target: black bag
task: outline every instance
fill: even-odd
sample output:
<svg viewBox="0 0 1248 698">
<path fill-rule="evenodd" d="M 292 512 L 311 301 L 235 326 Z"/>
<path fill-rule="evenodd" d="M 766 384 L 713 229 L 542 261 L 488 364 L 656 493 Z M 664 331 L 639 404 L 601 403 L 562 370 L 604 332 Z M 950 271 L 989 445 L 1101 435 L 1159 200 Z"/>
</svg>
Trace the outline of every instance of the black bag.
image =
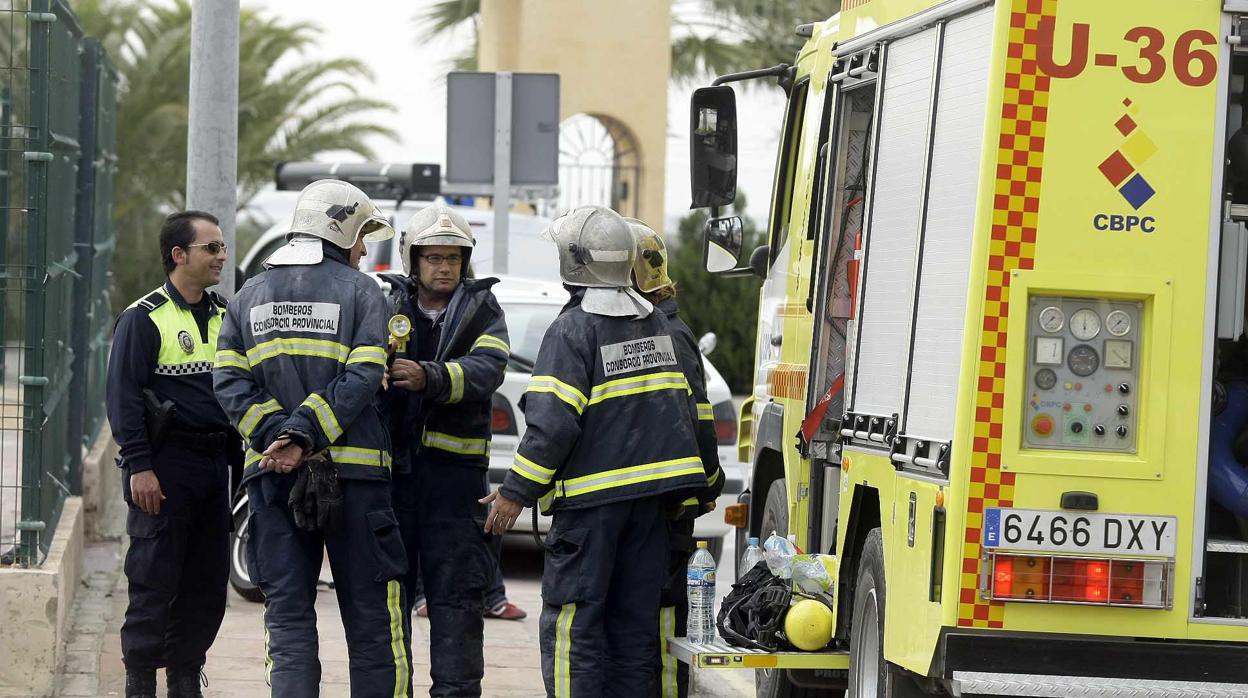
<svg viewBox="0 0 1248 698">
<path fill-rule="evenodd" d="M 771 573 L 765 562 L 760 562 L 732 585 L 732 590 L 722 602 L 717 618 L 717 626 L 721 637 L 731 645 L 767 651 L 776 651 L 783 648 L 786 644 L 782 634 L 783 621 L 792 597 L 791 582 L 778 578 Z"/>
</svg>

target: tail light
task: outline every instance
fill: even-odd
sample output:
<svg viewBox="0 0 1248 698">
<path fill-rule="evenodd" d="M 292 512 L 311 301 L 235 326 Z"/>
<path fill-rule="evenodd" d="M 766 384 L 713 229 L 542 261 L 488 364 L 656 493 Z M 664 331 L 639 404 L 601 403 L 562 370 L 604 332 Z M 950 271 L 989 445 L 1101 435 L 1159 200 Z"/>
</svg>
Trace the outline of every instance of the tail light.
<svg viewBox="0 0 1248 698">
<path fill-rule="evenodd" d="M 1169 585 L 1171 571 L 1169 561 L 1152 559 L 1094 558 L 991 553 L 989 583 L 983 594 L 986 598 L 1009 601 L 1085 604 L 1148 608 L 1170 608 L 1172 604 Z"/>
<path fill-rule="evenodd" d="M 713 406 L 713 415 L 718 445 L 735 445 L 737 441 L 737 428 L 736 413 L 731 400 L 726 400 Z"/>
<path fill-rule="evenodd" d="M 391 270 L 391 265 L 388 263 L 380 262 L 375 265 L 374 272 L 387 272 Z"/>
<path fill-rule="evenodd" d="M 514 413 L 508 400 L 498 393 L 494 393 L 492 401 L 491 418 L 491 429 L 493 434 L 510 435 L 517 435 L 518 431 Z"/>
</svg>

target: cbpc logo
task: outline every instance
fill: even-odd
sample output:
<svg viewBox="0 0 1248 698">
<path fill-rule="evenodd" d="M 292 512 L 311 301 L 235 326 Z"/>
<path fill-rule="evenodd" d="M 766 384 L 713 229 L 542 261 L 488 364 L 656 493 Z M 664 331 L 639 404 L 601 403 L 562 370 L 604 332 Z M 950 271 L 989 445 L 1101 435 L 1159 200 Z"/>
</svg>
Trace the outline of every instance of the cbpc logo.
<svg viewBox="0 0 1248 698">
<path fill-rule="evenodd" d="M 1129 205 L 1137 212 L 1157 193 L 1138 169 L 1158 151 L 1157 145 L 1143 131 L 1131 115 L 1138 115 L 1138 107 L 1132 106 L 1131 99 L 1124 99 L 1123 104 L 1128 110 L 1114 125 L 1126 140 L 1100 164 L 1098 169 Z M 1154 233 L 1156 229 L 1156 219 L 1151 216 L 1142 216 L 1138 214 L 1097 213 L 1093 218 L 1093 228 L 1102 231 L 1113 231 Z"/>
</svg>

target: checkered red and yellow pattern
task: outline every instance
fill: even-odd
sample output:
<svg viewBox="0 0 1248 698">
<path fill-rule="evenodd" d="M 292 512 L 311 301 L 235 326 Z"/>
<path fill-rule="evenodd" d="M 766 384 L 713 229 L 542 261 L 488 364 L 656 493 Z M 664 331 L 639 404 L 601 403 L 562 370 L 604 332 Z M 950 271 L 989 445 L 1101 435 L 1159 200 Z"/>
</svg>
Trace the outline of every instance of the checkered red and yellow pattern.
<svg viewBox="0 0 1248 698">
<path fill-rule="evenodd" d="M 981 350 L 975 400 L 975 426 L 972 451 L 958 613 L 958 626 L 989 628 L 1004 628 L 1004 603 L 981 600 L 978 591 L 983 513 L 986 507 L 1012 506 L 1015 474 L 1001 471 L 1001 446 L 1004 406 L 1009 277 L 1013 270 L 1033 268 L 1051 77 L 1042 74 L 1037 63 L 1038 28 L 1042 18 L 1055 16 L 1058 0 L 1012 0 L 1001 115 L 1001 122 L 981 338 Z"/>
</svg>

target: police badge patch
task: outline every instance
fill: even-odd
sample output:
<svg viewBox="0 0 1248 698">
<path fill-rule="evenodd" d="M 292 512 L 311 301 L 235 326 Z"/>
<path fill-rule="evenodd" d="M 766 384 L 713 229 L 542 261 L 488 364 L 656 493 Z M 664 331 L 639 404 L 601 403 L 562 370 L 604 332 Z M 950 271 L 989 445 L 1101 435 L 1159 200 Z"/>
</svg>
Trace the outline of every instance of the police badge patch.
<svg viewBox="0 0 1248 698">
<path fill-rule="evenodd" d="M 184 330 L 178 333 L 178 342 L 185 353 L 192 354 L 194 350 L 194 342 L 189 332 Z"/>
</svg>

